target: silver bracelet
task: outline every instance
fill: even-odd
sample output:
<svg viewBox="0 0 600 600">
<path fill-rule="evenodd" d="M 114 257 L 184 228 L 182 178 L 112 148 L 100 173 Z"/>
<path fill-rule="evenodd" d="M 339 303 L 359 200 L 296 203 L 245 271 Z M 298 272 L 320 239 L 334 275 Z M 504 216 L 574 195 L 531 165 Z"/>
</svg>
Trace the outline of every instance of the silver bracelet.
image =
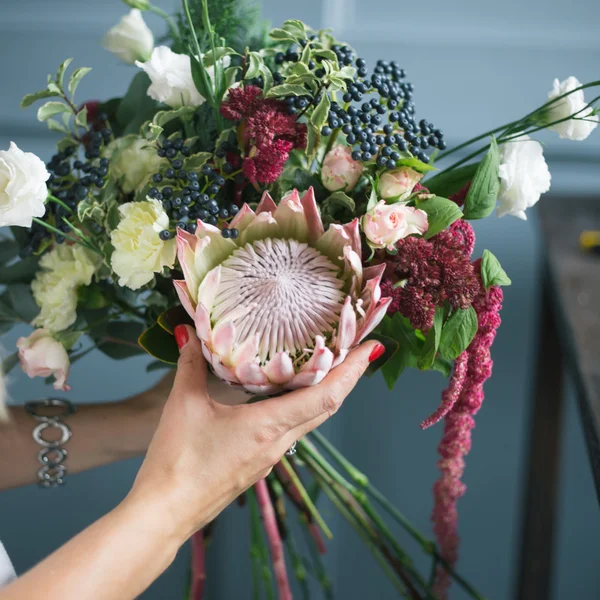
<svg viewBox="0 0 600 600">
<path fill-rule="evenodd" d="M 70 440 L 72 434 L 71 429 L 60 419 L 74 413 L 76 409 L 72 403 L 64 399 L 52 398 L 47 398 L 25 403 L 25 410 L 39 423 L 32 432 L 32 437 L 42 448 L 37 456 L 41 466 L 37 473 L 40 487 L 47 488 L 56 487 L 64 485 L 67 468 L 64 463 L 68 454 L 66 449 L 61 447 Z M 46 430 L 58 430 L 61 438 L 53 440 L 44 439 L 41 434 Z"/>
</svg>

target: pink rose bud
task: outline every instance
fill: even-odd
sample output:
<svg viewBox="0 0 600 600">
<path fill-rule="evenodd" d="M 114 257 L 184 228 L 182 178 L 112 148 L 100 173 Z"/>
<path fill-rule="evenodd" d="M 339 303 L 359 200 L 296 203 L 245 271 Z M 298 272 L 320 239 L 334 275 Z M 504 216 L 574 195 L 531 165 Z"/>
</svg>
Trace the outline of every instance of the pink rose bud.
<svg viewBox="0 0 600 600">
<path fill-rule="evenodd" d="M 379 197 L 386 199 L 396 199 L 399 201 L 404 201 L 410 196 L 415 186 L 424 175 L 408 167 L 402 167 L 392 171 L 384 172 L 379 179 Z"/>
<path fill-rule="evenodd" d="M 45 377 L 53 375 L 55 379 L 54 386 L 55 390 L 70 391 L 70 387 L 66 382 L 70 366 L 69 357 L 63 345 L 52 337 L 48 330 L 42 328 L 34 330 L 29 337 L 22 337 L 17 340 L 17 345 L 21 368 L 31 378 L 38 376 Z"/>
<path fill-rule="evenodd" d="M 362 173 L 363 167 L 361 163 L 352 159 L 351 154 L 351 149 L 340 144 L 336 146 L 328 152 L 323 161 L 321 174 L 322 182 L 325 188 L 330 191 L 349 191 L 353 189 Z"/>
<path fill-rule="evenodd" d="M 398 241 L 412 234 L 422 234 L 427 231 L 428 226 L 427 215 L 424 211 L 398 203 L 388 205 L 382 199 L 372 210 L 365 214 L 362 221 L 362 228 L 371 247 L 376 248 L 386 248 L 392 251 Z"/>
</svg>

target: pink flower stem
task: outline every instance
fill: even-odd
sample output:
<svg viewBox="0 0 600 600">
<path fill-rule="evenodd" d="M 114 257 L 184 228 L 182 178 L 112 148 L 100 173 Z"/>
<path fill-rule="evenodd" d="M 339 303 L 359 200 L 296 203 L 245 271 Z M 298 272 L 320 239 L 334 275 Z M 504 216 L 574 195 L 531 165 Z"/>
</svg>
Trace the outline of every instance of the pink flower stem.
<svg viewBox="0 0 600 600">
<path fill-rule="evenodd" d="M 191 541 L 192 547 L 192 572 L 190 596 L 190 600 L 202 600 L 204 594 L 204 590 L 206 578 L 205 557 L 204 534 L 202 528 L 194 534 Z"/>
<path fill-rule="evenodd" d="M 271 501 L 266 481 L 266 479 L 261 479 L 254 485 L 256 494 L 271 552 L 271 556 L 276 579 L 279 596 L 279 600 L 291 600 L 293 599 L 286 567 L 282 541 L 280 535 L 273 505 Z"/>
</svg>

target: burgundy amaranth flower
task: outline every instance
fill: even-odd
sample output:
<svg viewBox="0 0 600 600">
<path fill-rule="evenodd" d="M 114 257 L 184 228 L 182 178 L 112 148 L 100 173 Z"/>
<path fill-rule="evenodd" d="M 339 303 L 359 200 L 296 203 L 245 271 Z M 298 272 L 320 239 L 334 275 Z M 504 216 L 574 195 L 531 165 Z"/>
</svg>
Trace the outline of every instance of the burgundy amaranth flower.
<svg viewBox="0 0 600 600">
<path fill-rule="evenodd" d="M 461 480 L 465 465 L 464 458 L 471 448 L 471 431 L 475 425 L 473 417 L 479 410 L 484 399 L 483 384 L 491 376 L 493 362 L 490 355 L 490 349 L 501 321 L 499 314 L 502 306 L 503 293 L 499 287 L 492 287 L 486 291 L 480 279 L 481 260 L 477 260 L 474 265 L 480 285 L 480 289 L 472 304 L 478 316 L 478 332 L 466 352 L 468 356 L 466 376 L 458 399 L 451 410 L 446 416 L 443 436 L 438 448 L 440 456 L 438 466 L 441 472 L 441 476 L 434 486 L 434 507 L 432 517 L 435 532 L 443 557 L 450 565 L 454 565 L 457 559 L 459 538 L 457 530 L 458 517 L 456 503 L 466 490 L 466 486 Z M 450 584 L 450 578 L 444 567 L 439 567 L 436 578 L 435 591 L 441 598 L 445 598 Z M 449 390 L 454 384 L 451 380 Z"/>
<path fill-rule="evenodd" d="M 221 113 L 230 120 L 243 121 L 243 125 L 240 130 L 246 153 L 243 166 L 244 173 L 251 183 L 272 183 L 280 176 L 292 148 L 304 148 L 306 144 L 306 125 L 297 122 L 294 116 L 288 113 L 285 102 L 279 100 L 261 98 L 262 90 L 254 85 L 230 90 L 228 98 L 221 108 Z"/>
<path fill-rule="evenodd" d="M 471 186 L 471 182 L 469 182 L 458 191 L 454 194 L 449 196 L 449 199 L 455 202 L 457 205 L 462 206 L 464 203 L 467 195 Z"/>
<path fill-rule="evenodd" d="M 464 221 L 457 221 L 447 230 L 441 232 L 431 239 L 409 237 L 398 242 L 396 256 L 386 256 L 386 272 L 382 289 L 393 298 L 388 314 L 399 312 L 409 319 L 413 328 L 428 331 L 432 325 L 436 306 L 440 306 L 447 301 L 454 309 L 463 309 L 469 307 L 480 288 L 472 265 L 469 258 L 473 248 L 474 238 L 471 226 Z M 393 287 L 396 282 L 401 282 L 394 290 Z"/>
</svg>

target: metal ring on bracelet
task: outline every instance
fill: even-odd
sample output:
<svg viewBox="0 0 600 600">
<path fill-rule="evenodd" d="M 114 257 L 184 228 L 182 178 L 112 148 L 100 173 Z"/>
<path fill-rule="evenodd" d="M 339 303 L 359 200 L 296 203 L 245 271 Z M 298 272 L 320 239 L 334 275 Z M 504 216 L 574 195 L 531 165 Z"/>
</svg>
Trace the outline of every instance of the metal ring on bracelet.
<svg viewBox="0 0 600 600">
<path fill-rule="evenodd" d="M 41 466 L 37 473 L 39 485 L 44 488 L 56 487 L 64 485 L 66 475 L 68 471 L 64 463 L 68 455 L 67 450 L 61 447 L 70 440 L 72 433 L 68 425 L 61 420 L 62 417 L 67 417 L 75 412 L 75 406 L 67 400 L 55 398 L 48 398 L 25 403 L 25 410 L 39 423 L 32 432 L 32 437 L 42 448 L 37 456 Z M 56 429 L 60 434 L 60 438 L 55 440 L 48 440 L 43 437 L 43 431 Z M 45 414 L 41 411 L 48 408 L 61 409 L 58 413 L 54 410 L 53 414 Z"/>
<path fill-rule="evenodd" d="M 295 453 L 296 455 L 297 449 L 296 451 L 297 442 L 294 442 L 287 452 L 286 450 L 285 456 L 293 456 Z"/>
</svg>

